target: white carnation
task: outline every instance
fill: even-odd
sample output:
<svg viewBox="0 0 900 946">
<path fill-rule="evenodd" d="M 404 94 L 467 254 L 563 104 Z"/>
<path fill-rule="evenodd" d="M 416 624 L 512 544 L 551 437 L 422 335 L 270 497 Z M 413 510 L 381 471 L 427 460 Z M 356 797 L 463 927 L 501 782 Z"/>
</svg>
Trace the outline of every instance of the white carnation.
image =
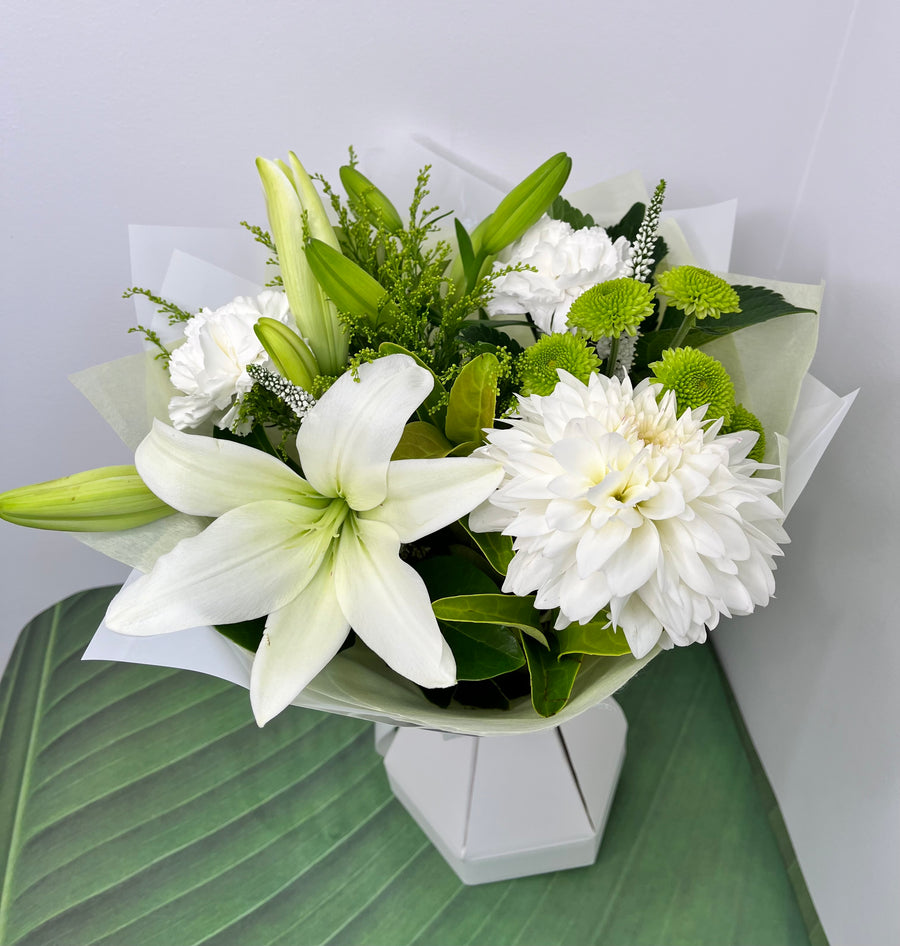
<svg viewBox="0 0 900 946">
<path fill-rule="evenodd" d="M 530 313 L 536 325 L 546 333 L 568 331 L 566 317 L 572 303 L 582 292 L 596 284 L 631 274 L 631 246 L 623 236 L 613 242 L 602 227 L 594 227 L 575 230 L 567 223 L 544 216 L 517 241 L 502 252 L 494 266 L 495 270 L 507 265 L 521 263 L 534 267 L 536 271 L 513 272 L 499 278 L 495 284 L 494 296 L 487 308 L 489 315 Z"/>
<path fill-rule="evenodd" d="M 251 364 L 270 367 L 269 357 L 253 331 L 254 324 L 264 316 L 295 327 L 284 292 L 267 290 L 255 298 L 239 297 L 215 310 L 204 308 L 186 324 L 184 343 L 172 353 L 169 365 L 170 380 L 184 396 L 173 397 L 169 404 L 170 417 L 175 427 L 181 429 L 196 427 L 218 412 L 226 412 L 215 420 L 219 427 L 229 427 L 233 420 L 241 397 L 249 391 L 254 383 L 245 370 Z"/>
<path fill-rule="evenodd" d="M 623 630 L 634 656 L 645 656 L 657 642 L 665 646 L 703 641 L 722 615 L 745 614 L 768 601 L 774 590 L 773 558 L 788 539 L 780 524 L 784 514 L 768 496 L 781 485 L 774 480 L 752 475 L 760 466 L 746 457 L 756 439 L 745 434 L 717 436 L 722 421 L 704 425 L 704 408 L 677 415 L 672 391 L 657 401 L 661 386 L 644 381 L 632 390 L 630 381 L 593 375 L 587 385 L 560 370 L 561 380 L 551 395 L 520 398 L 520 415 L 509 428 L 489 431 L 489 444 L 475 453 L 502 462 L 507 475 L 495 493 L 469 517 L 471 526 L 478 531 L 500 531 L 514 537 L 515 552 L 502 591 L 522 596 L 535 592 L 537 609 L 560 609 L 556 627 L 587 622 L 608 608 L 612 623 Z"/>
</svg>

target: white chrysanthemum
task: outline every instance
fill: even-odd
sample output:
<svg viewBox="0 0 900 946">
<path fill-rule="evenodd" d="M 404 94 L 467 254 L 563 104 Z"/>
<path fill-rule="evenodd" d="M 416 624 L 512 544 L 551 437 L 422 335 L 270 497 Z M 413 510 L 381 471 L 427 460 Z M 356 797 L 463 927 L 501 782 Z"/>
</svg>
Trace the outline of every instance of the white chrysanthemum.
<svg viewBox="0 0 900 946">
<path fill-rule="evenodd" d="M 530 313 L 537 326 L 546 333 L 568 331 L 566 317 L 572 303 L 583 291 L 600 282 L 631 275 L 631 247 L 623 236 L 613 242 L 602 227 L 584 228 L 576 231 L 567 223 L 544 216 L 518 240 L 500 254 L 494 269 L 510 264 L 523 263 L 534 267 L 536 271 L 513 272 L 501 277 L 496 281 L 494 296 L 486 308 L 490 315 Z"/>
<path fill-rule="evenodd" d="M 745 434 L 717 436 L 722 421 L 703 425 L 704 408 L 678 416 L 671 391 L 657 401 L 661 386 L 644 381 L 633 390 L 629 381 L 594 375 L 587 386 L 561 370 L 561 381 L 551 395 L 520 398 L 520 413 L 509 428 L 489 431 L 489 444 L 476 453 L 502 462 L 507 473 L 499 488 L 470 516 L 470 525 L 478 531 L 501 531 L 514 537 L 515 554 L 502 590 L 523 596 L 537 591 L 536 606 L 541 609 L 560 608 L 557 628 L 588 621 L 607 608 L 614 625 L 621 627 L 636 658 L 647 654 L 658 642 L 665 647 L 702 641 L 721 615 L 746 614 L 768 601 L 774 590 L 774 557 L 788 538 L 780 525 L 784 515 L 769 495 L 781 486 L 776 480 L 751 476 L 760 466 L 746 457 L 755 440 Z"/>
<path fill-rule="evenodd" d="M 240 398 L 249 391 L 253 383 L 246 370 L 247 365 L 254 364 L 270 367 L 269 357 L 252 329 L 259 318 L 265 316 L 293 326 L 293 319 L 284 293 L 267 289 L 257 297 L 239 297 L 215 310 L 203 309 L 185 325 L 185 343 L 172 353 L 169 365 L 170 378 L 174 386 L 185 395 L 170 399 L 169 412 L 174 427 L 181 429 L 196 427 L 217 412 L 226 412 L 215 422 L 221 427 L 229 427 L 234 419 Z"/>
</svg>

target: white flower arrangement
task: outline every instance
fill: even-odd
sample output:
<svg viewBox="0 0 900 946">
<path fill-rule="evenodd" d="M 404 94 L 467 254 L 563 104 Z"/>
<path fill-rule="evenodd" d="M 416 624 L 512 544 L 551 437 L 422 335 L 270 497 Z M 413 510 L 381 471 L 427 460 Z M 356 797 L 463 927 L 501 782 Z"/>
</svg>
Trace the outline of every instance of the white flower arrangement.
<svg viewBox="0 0 900 946">
<path fill-rule="evenodd" d="M 469 733 L 533 731 L 569 719 L 612 694 L 662 648 L 703 641 L 722 616 L 746 614 L 770 600 L 783 532 L 785 441 L 814 344 L 816 313 L 772 290 L 713 275 L 690 264 L 676 231 L 659 229 L 664 187 L 603 227 L 560 197 L 572 160 L 560 153 L 529 174 L 471 234 L 457 221 L 455 247 L 437 234 L 438 211 L 422 212 L 428 174 L 417 179 L 408 222 L 353 164 L 340 170 L 345 199 L 324 184 L 333 219 L 299 161 L 258 161 L 272 233 L 250 228 L 278 259 L 274 288 L 195 315 L 168 307 L 185 340 L 170 351 L 151 330 L 150 378 L 168 392 L 136 453 L 135 467 L 105 468 L 0 494 L 0 517 L 21 525 L 70 531 L 145 572 L 119 592 L 89 653 L 199 668 L 248 685 L 260 726 L 292 703 L 373 719 Z"/>
</svg>

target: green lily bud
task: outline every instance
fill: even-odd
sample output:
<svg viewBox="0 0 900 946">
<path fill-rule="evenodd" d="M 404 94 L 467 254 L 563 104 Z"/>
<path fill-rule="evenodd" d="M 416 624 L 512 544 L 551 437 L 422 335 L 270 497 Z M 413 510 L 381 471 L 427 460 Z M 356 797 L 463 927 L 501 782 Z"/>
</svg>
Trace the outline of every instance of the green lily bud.
<svg viewBox="0 0 900 946">
<path fill-rule="evenodd" d="M 382 192 L 367 178 L 360 172 L 353 167 L 346 165 L 340 168 L 339 172 L 342 183 L 350 198 L 363 204 L 392 231 L 403 230 L 403 222 L 398 212 L 386 195 Z"/>
<path fill-rule="evenodd" d="M 321 371 L 326 374 L 340 374 L 346 366 L 347 340 L 333 304 L 327 299 L 309 268 L 303 248 L 305 243 L 304 220 L 313 236 L 337 246 L 336 239 L 319 196 L 300 162 L 291 154 L 289 164 L 259 158 L 256 163 L 264 188 L 269 221 L 277 249 L 284 287 L 292 311 L 302 334 L 307 339 Z"/>
<path fill-rule="evenodd" d="M 55 480 L 18 488 L 0 494 L 0 518 L 21 526 L 60 531 L 87 532 L 122 531 L 146 524 L 176 512 L 161 500 L 143 483 L 134 466 L 123 465 L 95 469 Z"/>
<path fill-rule="evenodd" d="M 296 386 L 308 391 L 319 372 L 316 360 L 309 348 L 301 337 L 286 325 L 272 318 L 261 317 L 254 326 L 254 332 L 273 362 L 279 374 Z"/>
<path fill-rule="evenodd" d="M 544 213 L 561 191 L 567 180 L 572 166 L 572 159 L 562 151 L 546 161 L 519 184 L 503 199 L 489 219 L 479 250 L 487 255 L 494 255 L 523 235 Z"/>
<path fill-rule="evenodd" d="M 328 245 L 314 238 L 307 245 L 306 254 L 309 265 L 320 285 L 338 308 L 351 315 L 368 317 L 375 325 L 385 320 L 388 310 L 384 303 L 387 292 L 376 280 L 356 264 Z"/>
</svg>

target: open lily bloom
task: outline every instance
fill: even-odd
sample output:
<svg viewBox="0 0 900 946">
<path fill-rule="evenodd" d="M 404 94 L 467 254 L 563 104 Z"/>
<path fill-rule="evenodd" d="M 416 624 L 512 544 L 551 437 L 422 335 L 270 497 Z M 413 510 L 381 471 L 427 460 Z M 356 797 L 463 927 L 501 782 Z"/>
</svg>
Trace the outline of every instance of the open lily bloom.
<svg viewBox="0 0 900 946">
<path fill-rule="evenodd" d="M 135 635 L 158 634 L 206 624 L 224 624 L 269 615 L 252 670 L 251 703 L 260 726 L 284 709 L 338 651 L 350 628 L 395 671 L 425 687 L 448 687 L 457 681 L 453 656 L 441 635 L 422 579 L 398 557 L 401 543 L 412 542 L 451 523 L 485 500 L 504 475 L 498 462 L 475 458 L 390 461 L 407 419 L 432 388 L 432 376 L 407 356 L 393 355 L 360 367 L 357 382 L 350 372 L 342 376 L 307 415 L 296 441 L 305 479 L 273 457 L 241 444 L 185 434 L 157 422 L 136 453 L 136 467 L 147 486 L 170 506 L 189 514 L 216 518 L 199 536 L 184 540 L 158 560 L 151 572 L 120 592 L 110 605 L 105 621 L 112 630 Z"/>
</svg>

